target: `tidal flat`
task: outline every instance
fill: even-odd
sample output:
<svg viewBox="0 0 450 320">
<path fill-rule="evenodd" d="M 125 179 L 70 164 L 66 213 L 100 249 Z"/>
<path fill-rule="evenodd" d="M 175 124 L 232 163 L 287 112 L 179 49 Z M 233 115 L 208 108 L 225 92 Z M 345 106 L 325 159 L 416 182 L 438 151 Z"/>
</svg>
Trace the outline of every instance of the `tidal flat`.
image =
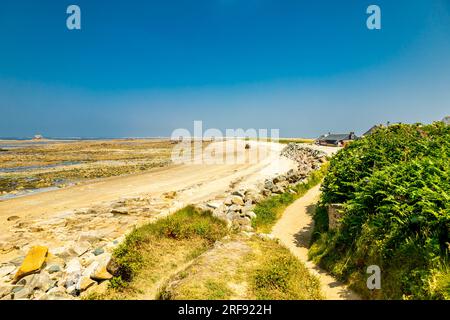
<svg viewBox="0 0 450 320">
<path fill-rule="evenodd" d="M 39 141 L 0 141 L 0 197 L 10 197 L 45 188 L 63 187 L 94 179 L 144 172 L 154 168 L 167 166 L 171 163 L 170 157 L 173 144 L 167 139 L 117 139 L 113 140 L 69 140 L 59 141 L 55 140 Z"/>
</svg>

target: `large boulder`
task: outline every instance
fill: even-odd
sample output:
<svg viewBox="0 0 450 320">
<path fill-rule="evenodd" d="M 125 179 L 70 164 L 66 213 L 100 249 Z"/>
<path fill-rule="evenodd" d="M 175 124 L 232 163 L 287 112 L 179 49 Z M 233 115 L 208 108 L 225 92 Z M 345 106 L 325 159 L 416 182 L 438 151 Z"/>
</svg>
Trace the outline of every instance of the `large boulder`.
<svg viewBox="0 0 450 320">
<path fill-rule="evenodd" d="M 90 275 L 91 279 L 99 281 L 108 280 L 112 279 L 113 275 L 108 272 L 108 265 L 111 259 L 111 255 L 109 254 L 103 254 L 97 262 L 98 263 L 91 274 Z"/>
<path fill-rule="evenodd" d="M 233 195 L 231 199 L 233 204 L 237 205 L 242 206 L 244 205 L 244 201 L 242 197 L 237 195 Z"/>
<path fill-rule="evenodd" d="M 12 282 L 15 283 L 25 276 L 38 272 L 43 266 L 47 256 L 48 252 L 48 248 L 43 246 L 35 246 L 30 249 L 18 271 L 16 273 Z"/>
<path fill-rule="evenodd" d="M 65 272 L 64 285 L 67 289 L 74 286 L 78 283 L 80 278 L 81 278 L 82 272 L 82 266 L 78 258 L 74 258 L 68 262 L 66 268 Z"/>
</svg>

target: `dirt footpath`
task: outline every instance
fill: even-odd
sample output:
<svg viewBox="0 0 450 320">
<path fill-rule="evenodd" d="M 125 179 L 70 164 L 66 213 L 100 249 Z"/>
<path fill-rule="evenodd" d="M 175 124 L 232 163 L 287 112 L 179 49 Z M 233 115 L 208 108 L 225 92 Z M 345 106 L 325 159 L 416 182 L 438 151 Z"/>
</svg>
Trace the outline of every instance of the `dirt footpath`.
<svg viewBox="0 0 450 320">
<path fill-rule="evenodd" d="M 311 237 L 314 226 L 313 215 L 317 201 L 319 200 L 320 192 L 319 190 L 320 186 L 316 186 L 310 190 L 301 198 L 296 201 L 286 209 L 282 217 L 273 228 L 272 233 L 276 238 L 280 239 L 282 243 L 290 249 L 292 253 L 300 259 L 306 266 L 310 272 L 318 277 L 321 283 L 322 294 L 329 300 L 357 300 L 360 298 L 343 284 L 335 279 L 308 259 L 308 250 Z"/>
</svg>

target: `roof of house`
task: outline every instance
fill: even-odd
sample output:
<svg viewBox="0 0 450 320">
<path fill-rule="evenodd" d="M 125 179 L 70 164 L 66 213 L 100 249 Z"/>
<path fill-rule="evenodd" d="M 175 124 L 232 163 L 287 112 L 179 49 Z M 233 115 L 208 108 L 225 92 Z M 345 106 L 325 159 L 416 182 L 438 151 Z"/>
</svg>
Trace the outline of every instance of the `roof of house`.
<svg viewBox="0 0 450 320">
<path fill-rule="evenodd" d="M 447 116 L 443 118 L 442 122 L 443 122 L 448 125 L 450 125 L 450 116 Z"/>
<path fill-rule="evenodd" d="M 361 136 L 366 136 L 371 134 L 377 129 L 383 126 L 381 125 L 375 125 L 373 126 L 366 132 Z"/>
<path fill-rule="evenodd" d="M 347 133 L 345 134 L 331 134 L 323 135 L 318 138 L 318 140 L 335 141 L 347 140 L 351 139 L 351 134 Z"/>
</svg>

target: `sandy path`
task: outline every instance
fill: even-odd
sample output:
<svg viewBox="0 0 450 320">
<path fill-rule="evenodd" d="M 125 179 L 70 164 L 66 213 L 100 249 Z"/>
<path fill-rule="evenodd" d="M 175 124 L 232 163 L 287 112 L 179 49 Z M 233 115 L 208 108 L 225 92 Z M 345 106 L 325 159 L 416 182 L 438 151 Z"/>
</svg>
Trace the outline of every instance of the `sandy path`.
<svg viewBox="0 0 450 320">
<path fill-rule="evenodd" d="M 320 194 L 319 190 L 320 186 L 316 186 L 310 190 L 301 198 L 296 201 L 286 209 L 282 217 L 273 228 L 272 233 L 275 237 L 279 238 L 283 244 L 289 248 L 293 254 L 299 258 L 307 267 L 310 271 L 318 277 L 321 283 L 322 292 L 328 300 L 356 300 L 360 298 L 340 282 L 335 279 L 308 259 L 308 250 L 314 223 L 312 216 Z"/>
</svg>

